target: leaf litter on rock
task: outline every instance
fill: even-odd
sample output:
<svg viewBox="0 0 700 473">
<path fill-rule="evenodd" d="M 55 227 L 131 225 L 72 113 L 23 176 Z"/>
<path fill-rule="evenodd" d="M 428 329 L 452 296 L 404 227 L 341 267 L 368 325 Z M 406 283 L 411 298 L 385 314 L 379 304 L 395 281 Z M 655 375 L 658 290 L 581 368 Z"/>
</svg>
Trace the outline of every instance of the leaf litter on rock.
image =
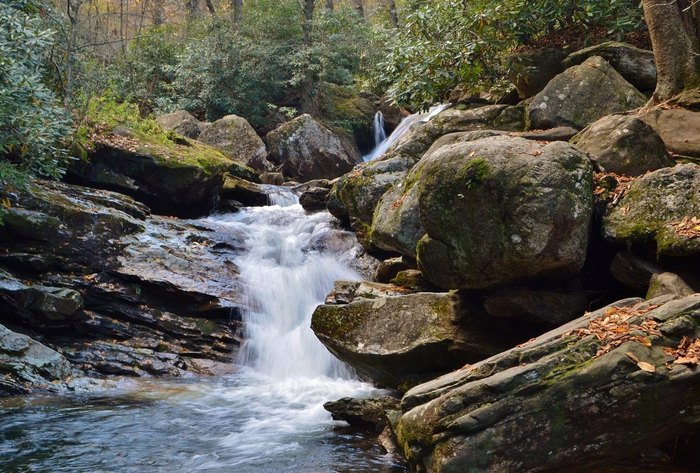
<svg viewBox="0 0 700 473">
<path fill-rule="evenodd" d="M 671 225 L 675 231 L 677 235 L 689 238 L 700 238 L 700 217 L 692 217 L 686 216 L 679 221 L 671 222 L 670 226 Z"/>
<path fill-rule="evenodd" d="M 664 348 L 664 352 L 668 355 L 674 357 L 674 361 L 670 364 L 677 364 L 692 367 L 696 367 L 700 361 L 700 339 L 690 339 L 688 336 L 684 337 L 676 348 Z"/>
</svg>

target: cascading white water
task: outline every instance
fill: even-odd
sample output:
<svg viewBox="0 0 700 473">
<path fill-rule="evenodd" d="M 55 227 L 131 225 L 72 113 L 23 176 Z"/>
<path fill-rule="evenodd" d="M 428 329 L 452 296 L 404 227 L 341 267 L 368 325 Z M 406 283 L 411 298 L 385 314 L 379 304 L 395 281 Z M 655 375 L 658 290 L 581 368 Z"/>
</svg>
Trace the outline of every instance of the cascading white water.
<svg viewBox="0 0 700 473">
<path fill-rule="evenodd" d="M 376 147 L 368 154 L 363 157 L 364 161 L 367 162 L 377 159 L 398 142 L 405 135 L 410 131 L 415 124 L 428 122 L 441 112 L 447 108 L 450 104 L 442 104 L 431 107 L 429 111 L 417 113 L 404 118 L 393 132 L 385 139 L 376 144 Z M 377 119 L 375 115 L 375 124 Z M 376 127 L 375 129 L 375 137 L 376 135 Z"/>
<path fill-rule="evenodd" d="M 373 123 L 374 139 L 375 148 L 388 138 L 387 137 L 385 126 L 385 122 L 384 117 L 381 111 L 379 111 L 375 114 Z"/>
</svg>

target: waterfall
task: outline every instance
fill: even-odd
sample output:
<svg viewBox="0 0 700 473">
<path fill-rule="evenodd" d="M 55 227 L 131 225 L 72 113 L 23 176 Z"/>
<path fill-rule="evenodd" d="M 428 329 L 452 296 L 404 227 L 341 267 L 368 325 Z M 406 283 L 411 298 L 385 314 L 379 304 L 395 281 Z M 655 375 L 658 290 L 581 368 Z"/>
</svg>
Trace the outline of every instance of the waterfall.
<svg viewBox="0 0 700 473">
<path fill-rule="evenodd" d="M 388 138 L 387 137 L 385 126 L 385 122 L 384 117 L 381 111 L 379 111 L 375 114 L 373 123 L 374 139 L 375 148 Z"/>
<path fill-rule="evenodd" d="M 310 328 L 311 316 L 316 306 L 324 300 L 336 280 L 359 279 L 358 275 L 341 262 L 343 256 L 311 249 L 313 240 L 331 229 L 332 217 L 326 212 L 307 215 L 298 202 L 298 197 L 287 189 L 279 187 L 269 194 L 270 206 L 247 208 L 236 214 L 216 217 L 219 223 L 223 218 L 244 232 L 247 251 L 237 262 L 249 309 L 244 313 L 245 341 L 239 355 L 239 363 L 253 369 L 255 373 L 280 378 L 348 377 L 349 373 L 343 364 L 336 360 L 317 339 Z"/>
<path fill-rule="evenodd" d="M 390 136 L 386 137 L 382 140 L 377 141 L 377 122 L 381 120 L 383 132 L 384 117 L 378 112 L 374 120 L 375 148 L 368 154 L 363 157 L 365 162 L 372 161 L 380 157 L 412 129 L 414 125 L 421 123 L 426 123 L 433 119 L 434 117 L 447 108 L 450 104 L 440 104 L 430 108 L 428 112 L 422 112 L 416 113 L 404 118 Z M 377 115 L 381 116 L 378 119 Z"/>
</svg>

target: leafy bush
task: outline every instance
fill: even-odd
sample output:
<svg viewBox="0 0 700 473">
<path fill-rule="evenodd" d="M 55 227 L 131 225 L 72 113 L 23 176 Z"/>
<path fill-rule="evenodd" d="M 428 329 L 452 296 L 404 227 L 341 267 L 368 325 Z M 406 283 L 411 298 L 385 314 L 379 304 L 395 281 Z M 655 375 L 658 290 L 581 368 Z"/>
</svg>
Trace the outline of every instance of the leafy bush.
<svg viewBox="0 0 700 473">
<path fill-rule="evenodd" d="M 59 105 L 55 94 L 46 86 L 42 73 L 53 39 L 53 33 L 42 22 L 34 5 L 24 0 L 5 0 L 0 5 L 0 100 L 0 183 L 19 184 L 26 175 L 57 178 L 64 172 L 67 154 L 59 145 L 69 131 L 69 121 L 63 108 Z"/>
</svg>

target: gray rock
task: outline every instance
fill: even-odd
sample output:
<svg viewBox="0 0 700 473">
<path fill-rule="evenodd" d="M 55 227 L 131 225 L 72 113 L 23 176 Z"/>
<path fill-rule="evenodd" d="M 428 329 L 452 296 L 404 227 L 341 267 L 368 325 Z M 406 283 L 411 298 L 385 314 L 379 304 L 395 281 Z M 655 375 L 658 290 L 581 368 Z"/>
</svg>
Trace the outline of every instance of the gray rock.
<svg viewBox="0 0 700 473">
<path fill-rule="evenodd" d="M 521 99 L 526 99 L 535 95 L 539 92 L 558 74 L 564 71 L 565 68 L 562 63 L 567 54 L 565 50 L 557 48 L 544 48 L 511 54 L 508 59 L 508 77 L 515 86 Z"/>
<path fill-rule="evenodd" d="M 630 288 L 637 290 L 640 293 L 646 293 L 650 284 L 651 278 L 656 274 L 663 272 L 663 269 L 653 263 L 645 260 L 628 252 L 617 252 L 614 257 L 610 265 L 611 275 L 619 282 Z"/>
<path fill-rule="evenodd" d="M 334 420 L 339 420 L 347 422 L 351 426 L 367 429 L 379 432 L 388 425 L 385 412 L 387 410 L 395 410 L 399 408 L 400 400 L 397 398 L 389 396 L 378 397 L 362 399 L 358 399 L 346 397 L 335 401 L 328 402 L 323 405 L 324 409 L 331 413 Z"/>
<path fill-rule="evenodd" d="M 626 115 L 610 115 L 598 120 L 572 139 L 571 143 L 593 156 L 600 165 L 608 172 L 635 177 L 651 171 L 665 167 L 673 166 L 675 163 L 666 150 L 664 142 L 654 130 L 642 120 L 634 116 Z"/>
<path fill-rule="evenodd" d="M 259 176 L 262 183 L 272 185 L 276 185 L 281 186 L 284 182 L 284 174 L 277 172 L 273 172 L 269 173 L 263 173 Z"/>
<path fill-rule="evenodd" d="M 650 125 L 663 140 L 668 150 L 679 155 L 697 158 L 700 158 L 700 112 L 683 109 L 674 108 L 672 109 L 653 109 L 639 116 L 640 118 Z"/>
<path fill-rule="evenodd" d="M 265 144 L 252 127 L 244 118 L 234 115 L 228 115 L 210 124 L 199 136 L 198 140 L 218 149 L 228 157 L 245 165 L 259 172 L 270 172 L 274 166 L 267 159 L 267 150 Z"/>
<path fill-rule="evenodd" d="M 542 290 L 535 290 L 527 288 L 505 288 L 487 296 L 484 303 L 487 312 L 492 316 L 520 319 L 541 323 L 551 326 L 558 326 L 583 315 L 588 305 L 588 300 L 584 292 L 569 292 Z"/>
<path fill-rule="evenodd" d="M 643 176 L 632 183 L 628 192 L 616 205 L 609 208 L 603 222 L 603 234 L 609 240 L 630 245 L 635 244 L 650 245 L 657 255 L 668 256 L 688 256 L 700 254 L 700 240 L 693 232 L 694 224 L 688 223 L 687 228 L 683 227 L 683 221 L 700 215 L 700 166 L 692 164 L 682 164 L 671 168 L 664 168 Z"/>
<path fill-rule="evenodd" d="M 269 202 L 268 193 L 265 186 L 258 184 L 234 176 L 226 175 L 224 184 L 220 192 L 220 197 L 223 201 L 228 199 L 237 201 L 246 206 L 266 206 Z"/>
<path fill-rule="evenodd" d="M 62 355 L 25 335 L 15 333 L 0 324 L 0 370 L 4 374 L 0 384 L 0 396 L 6 395 L 25 394 L 38 390 L 55 390 L 57 386 L 51 383 L 64 381 L 70 376 L 70 366 L 68 362 Z"/>
<path fill-rule="evenodd" d="M 603 58 L 629 82 L 639 90 L 653 90 L 656 86 L 656 65 L 654 55 L 652 51 L 638 48 L 628 44 L 619 42 L 607 42 L 593 46 L 575 52 L 564 58 L 563 65 L 567 68 L 580 64 L 592 56 L 599 56 Z"/>
<path fill-rule="evenodd" d="M 524 139 L 499 136 L 440 148 L 421 162 L 422 169 L 418 182 L 420 220 L 427 234 L 420 240 L 417 250 L 419 267 L 428 280 L 445 289 L 481 289 L 528 280 L 557 277 L 575 274 L 580 270 L 585 260 L 592 206 L 592 169 L 588 157 L 571 145 L 561 142 L 545 144 Z"/>
<path fill-rule="evenodd" d="M 651 279 L 646 297 L 648 299 L 653 299 L 661 296 L 668 295 L 682 297 L 691 295 L 700 292 L 700 286 L 697 280 L 694 281 L 693 287 L 679 275 L 671 272 L 664 272 L 662 273 L 654 274 Z"/>
<path fill-rule="evenodd" d="M 174 112 L 158 116 L 155 121 L 164 129 L 173 131 L 181 135 L 191 139 L 197 139 L 205 128 L 204 124 L 193 116 L 188 112 L 184 110 L 179 110 Z"/>
<path fill-rule="evenodd" d="M 387 283 L 392 279 L 401 271 L 409 269 L 417 269 L 415 260 L 404 257 L 396 257 L 383 260 L 378 267 L 375 276 L 375 280 L 381 283 Z"/>
<path fill-rule="evenodd" d="M 586 60 L 580 65 L 572 67 L 557 76 L 539 93 L 535 96 L 528 106 L 527 112 L 530 128 L 551 128 L 561 126 L 570 126 L 580 130 L 606 115 L 622 112 L 643 106 L 648 99 L 630 84 L 601 57 L 595 56 Z"/>
<path fill-rule="evenodd" d="M 663 349 L 678 347 L 684 337 L 695 341 L 700 335 L 698 321 L 700 294 L 681 299 L 659 298 L 646 303 L 638 299 L 624 300 L 585 316 L 517 347 L 414 388 L 402 398 L 403 414 L 397 427 L 398 440 L 414 471 L 437 473 L 472 471 L 511 472 L 594 470 L 696 429 L 700 423 L 697 406 L 700 401 L 700 370 L 693 366 L 673 363 L 675 357 Z M 584 329 L 607 318 L 615 326 L 632 328 L 629 338 L 622 343 L 610 343 L 615 333 L 602 331 L 602 340 Z M 647 347 L 634 338 L 633 334 L 645 337 L 652 346 Z M 620 307 L 632 308 L 629 312 L 621 311 Z M 580 428 L 583 418 L 587 428 Z"/>
<path fill-rule="evenodd" d="M 351 139 L 343 135 L 336 133 L 309 115 L 305 114 L 285 124 L 269 133 L 266 137 L 270 152 L 270 159 L 275 163 L 281 166 L 286 176 L 305 181 L 316 179 L 330 179 L 338 177 L 351 170 L 354 166 L 362 161 L 359 150 Z"/>
<path fill-rule="evenodd" d="M 302 193 L 299 199 L 300 203 L 305 210 L 311 212 L 325 210 L 330 192 L 330 188 L 322 187 L 312 187 Z"/>
</svg>

